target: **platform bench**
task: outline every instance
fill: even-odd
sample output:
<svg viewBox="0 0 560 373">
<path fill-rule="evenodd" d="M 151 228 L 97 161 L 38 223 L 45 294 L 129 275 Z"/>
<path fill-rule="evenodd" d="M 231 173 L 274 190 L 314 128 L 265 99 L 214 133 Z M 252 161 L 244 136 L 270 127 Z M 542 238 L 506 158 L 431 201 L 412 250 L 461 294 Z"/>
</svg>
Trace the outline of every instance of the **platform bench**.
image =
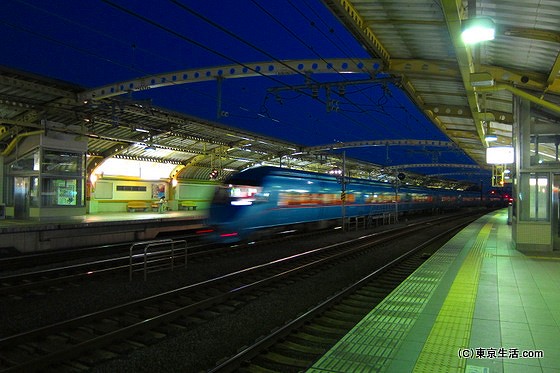
<svg viewBox="0 0 560 373">
<path fill-rule="evenodd" d="M 131 201 L 127 203 L 127 211 L 129 212 L 139 210 L 145 211 L 148 209 L 148 205 L 146 202 L 140 201 Z"/>
<path fill-rule="evenodd" d="M 182 209 L 189 210 L 196 210 L 197 206 L 195 202 L 191 201 L 181 201 L 179 205 L 179 209 L 184 210 Z"/>
</svg>

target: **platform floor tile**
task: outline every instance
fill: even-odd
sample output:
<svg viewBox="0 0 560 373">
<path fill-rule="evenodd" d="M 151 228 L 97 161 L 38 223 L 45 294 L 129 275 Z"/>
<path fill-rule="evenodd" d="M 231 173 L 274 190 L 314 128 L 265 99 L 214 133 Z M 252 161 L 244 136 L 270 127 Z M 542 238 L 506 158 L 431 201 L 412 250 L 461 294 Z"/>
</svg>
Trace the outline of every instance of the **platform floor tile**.
<svg viewBox="0 0 560 373">
<path fill-rule="evenodd" d="M 555 252 L 542 254 L 520 252 L 513 247 L 511 227 L 507 223 L 507 212 L 503 210 L 486 215 L 461 232 L 413 274 L 308 371 L 313 373 L 324 372 L 419 372 L 524 373 L 541 372 L 560 373 L 560 253 Z M 357 335 L 361 338 L 358 344 L 353 344 Z"/>
<path fill-rule="evenodd" d="M 560 373 L 560 330 L 558 320 L 554 315 L 555 310 L 560 309 L 560 258 L 557 253 L 538 254 L 516 251 L 511 242 L 511 228 L 506 224 L 496 225 L 496 230 L 486 249 L 492 254 L 485 258 L 482 267 L 489 276 L 481 277 L 469 348 L 483 352 L 483 358 L 468 359 L 467 367 L 485 368 L 487 372 L 507 373 L 518 372 L 528 373 L 533 372 L 543 372 Z M 520 357 L 523 352 L 534 354 L 544 353 L 544 357 Z M 495 352 L 502 353 L 504 357 L 487 357 Z"/>
<path fill-rule="evenodd" d="M 464 280 L 472 283 L 468 290 L 460 286 L 455 287 L 456 299 L 447 303 L 442 307 L 452 283 L 474 244 L 482 246 L 472 234 L 462 230 L 461 240 L 448 243 L 429 259 L 359 323 L 308 371 L 312 373 L 325 372 L 371 372 L 388 371 L 403 372 L 412 371 L 429 337 L 435 342 L 425 357 L 431 366 L 436 359 L 441 366 L 457 365 L 456 359 L 446 362 L 449 339 L 458 339 L 466 346 L 465 337 L 464 316 L 457 317 L 457 312 L 464 310 L 465 299 L 474 304 L 475 296 L 473 292 L 476 284 L 468 274 L 461 275 Z M 437 333 L 432 334 L 432 326 L 440 313 L 447 324 Z M 472 311 L 465 316 L 471 318 Z M 475 229 L 480 229 L 481 223 Z"/>
</svg>

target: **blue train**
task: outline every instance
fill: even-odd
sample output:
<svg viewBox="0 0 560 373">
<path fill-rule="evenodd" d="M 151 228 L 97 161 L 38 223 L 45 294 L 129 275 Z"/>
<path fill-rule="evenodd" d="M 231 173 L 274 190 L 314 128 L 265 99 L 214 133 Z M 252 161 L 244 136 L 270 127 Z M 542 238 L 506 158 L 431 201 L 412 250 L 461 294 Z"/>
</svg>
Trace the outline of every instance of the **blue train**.
<svg viewBox="0 0 560 373">
<path fill-rule="evenodd" d="M 295 229 L 314 229 L 323 228 L 340 223 L 343 209 L 345 217 L 373 216 L 385 213 L 396 213 L 401 214 L 438 209 L 449 209 L 470 206 L 479 206 L 481 202 L 481 192 L 463 192 L 448 190 L 406 186 L 400 186 L 397 193 L 392 185 L 368 180 L 347 178 L 344 205 L 341 199 L 341 185 L 334 176 L 323 174 L 266 166 L 245 170 L 230 177 L 223 186 L 217 188 L 209 210 L 208 222 L 211 239 L 222 242 L 232 242 L 249 239 L 256 239 L 262 236 Z"/>
</svg>

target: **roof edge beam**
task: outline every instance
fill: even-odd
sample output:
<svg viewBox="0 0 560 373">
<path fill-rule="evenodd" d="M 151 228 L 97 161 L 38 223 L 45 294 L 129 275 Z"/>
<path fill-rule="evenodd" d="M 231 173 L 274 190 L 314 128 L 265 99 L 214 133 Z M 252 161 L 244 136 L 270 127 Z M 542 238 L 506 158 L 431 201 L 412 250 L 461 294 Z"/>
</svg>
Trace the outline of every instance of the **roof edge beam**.
<svg viewBox="0 0 560 373">
<path fill-rule="evenodd" d="M 335 15 L 339 17 L 343 24 L 345 24 L 359 40 L 365 44 L 366 48 L 375 55 L 380 57 L 385 65 L 389 65 L 390 55 L 383 45 L 379 40 L 372 29 L 367 24 L 349 0 L 322 0 L 326 5 Z"/>
</svg>

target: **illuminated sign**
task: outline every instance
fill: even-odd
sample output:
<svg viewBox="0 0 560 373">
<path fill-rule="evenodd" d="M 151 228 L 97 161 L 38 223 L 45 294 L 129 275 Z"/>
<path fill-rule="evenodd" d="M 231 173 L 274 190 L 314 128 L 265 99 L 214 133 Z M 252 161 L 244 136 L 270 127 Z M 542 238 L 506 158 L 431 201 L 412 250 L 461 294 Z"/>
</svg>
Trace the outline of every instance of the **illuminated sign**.
<svg viewBox="0 0 560 373">
<path fill-rule="evenodd" d="M 486 149 L 486 162 L 489 164 L 509 164 L 514 163 L 514 151 L 513 147 L 490 147 Z"/>
</svg>

